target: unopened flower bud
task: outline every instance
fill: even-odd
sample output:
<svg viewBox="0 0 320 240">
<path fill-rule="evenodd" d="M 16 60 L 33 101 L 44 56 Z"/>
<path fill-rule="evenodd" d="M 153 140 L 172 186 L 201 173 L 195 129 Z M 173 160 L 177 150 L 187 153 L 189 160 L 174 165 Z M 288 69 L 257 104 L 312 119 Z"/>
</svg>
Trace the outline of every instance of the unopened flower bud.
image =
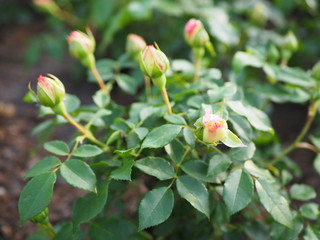
<svg viewBox="0 0 320 240">
<path fill-rule="evenodd" d="M 130 34 L 127 36 L 126 49 L 127 53 L 134 58 L 138 58 L 140 53 L 145 49 L 147 45 L 146 44 L 145 40 L 141 37 L 135 34 Z"/>
<path fill-rule="evenodd" d="M 295 35 L 292 31 L 289 31 L 285 36 L 283 39 L 282 46 L 283 48 L 292 52 L 296 51 L 298 48 L 298 41 Z"/>
<path fill-rule="evenodd" d="M 203 141 L 208 143 L 217 144 L 220 140 L 224 140 L 227 136 L 228 125 L 227 125 L 226 121 L 217 115 L 213 114 L 209 108 L 205 110 L 205 114 L 202 119 L 203 127 Z"/>
<path fill-rule="evenodd" d="M 31 221 L 37 224 L 43 224 L 48 223 L 49 219 L 48 221 L 48 208 L 47 208 L 40 213 L 32 218 Z"/>
<path fill-rule="evenodd" d="M 266 22 L 268 17 L 268 14 L 266 6 L 262 2 L 258 2 L 254 5 L 253 10 L 250 11 L 251 15 L 250 16 L 253 22 L 259 25 L 265 25 Z"/>
<path fill-rule="evenodd" d="M 54 0 L 33 0 L 33 4 L 41 11 L 50 13 L 54 15 L 59 9 L 58 5 L 56 4 Z"/>
<path fill-rule="evenodd" d="M 69 36 L 68 38 L 69 48 L 71 55 L 80 60 L 85 67 L 91 68 L 93 67 L 95 63 L 95 59 L 93 55 L 93 53 L 95 49 L 95 42 L 94 38 L 90 32 L 87 34 L 80 31 L 72 31 Z"/>
<path fill-rule="evenodd" d="M 41 105 L 49 107 L 54 107 L 58 105 L 63 99 L 65 95 L 65 89 L 63 84 L 57 77 L 47 74 L 50 76 L 48 77 L 44 76 L 40 76 L 38 79 L 38 83 L 37 92 L 38 99 Z"/>
<path fill-rule="evenodd" d="M 140 62 L 140 67 L 145 76 L 146 76 L 150 77 L 155 85 L 161 90 L 165 88 L 166 80 L 164 73 L 165 74 L 169 67 L 169 61 L 165 54 L 160 50 L 155 48 L 153 45 L 148 45 L 145 49 L 141 54 L 139 64 Z"/>
</svg>

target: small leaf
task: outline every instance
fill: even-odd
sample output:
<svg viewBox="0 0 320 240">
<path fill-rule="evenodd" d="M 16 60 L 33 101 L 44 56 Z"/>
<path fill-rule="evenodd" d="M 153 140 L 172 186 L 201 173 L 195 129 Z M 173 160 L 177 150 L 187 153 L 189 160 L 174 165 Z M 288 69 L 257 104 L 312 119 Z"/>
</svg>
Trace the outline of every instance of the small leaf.
<svg viewBox="0 0 320 240">
<path fill-rule="evenodd" d="M 102 153 L 103 151 L 101 149 L 94 145 L 87 144 L 83 144 L 72 152 L 72 155 L 78 157 L 93 157 L 98 155 Z"/>
<path fill-rule="evenodd" d="M 313 220 L 317 220 L 319 216 L 320 212 L 319 211 L 319 205 L 315 203 L 307 203 L 303 205 L 299 208 L 299 210 L 303 217 Z"/>
<path fill-rule="evenodd" d="M 302 230 L 303 228 L 303 224 L 302 220 L 298 217 L 295 217 L 295 219 L 293 219 L 293 224 L 292 228 L 289 228 L 283 225 L 276 222 L 273 222 L 271 228 L 270 236 L 272 237 L 272 240 L 290 240 L 297 239 L 297 238 L 299 234 Z"/>
<path fill-rule="evenodd" d="M 38 162 L 26 173 L 25 177 L 28 178 L 32 177 L 45 173 L 49 171 L 55 167 L 61 164 L 61 162 L 58 158 L 53 156 L 49 156 L 44 158 Z"/>
<path fill-rule="evenodd" d="M 44 148 L 49 152 L 57 155 L 64 156 L 68 155 L 70 150 L 68 146 L 65 142 L 56 140 L 48 142 L 47 141 L 44 145 Z"/>
<path fill-rule="evenodd" d="M 231 149 L 228 153 L 228 156 L 234 161 L 245 161 L 251 159 L 254 155 L 256 149 L 255 144 L 251 142 L 252 143 L 247 144 L 247 147 L 239 148 L 235 148 Z"/>
<path fill-rule="evenodd" d="M 159 148 L 164 146 L 171 142 L 179 133 L 180 132 L 182 127 L 178 125 L 172 125 L 168 124 L 156 128 L 151 131 L 146 137 L 142 144 L 142 148 Z"/>
<path fill-rule="evenodd" d="M 251 66 L 257 68 L 263 67 L 262 66 L 262 61 L 256 56 L 252 54 L 246 52 L 238 51 L 234 56 L 232 62 L 232 66 L 234 71 L 238 73 L 243 68 L 246 66 Z"/>
<path fill-rule="evenodd" d="M 230 159 L 224 154 L 220 154 L 214 156 L 210 159 L 209 164 L 207 175 L 208 176 L 215 176 L 227 170 L 231 164 L 232 163 Z"/>
<path fill-rule="evenodd" d="M 290 228 L 294 227 L 293 226 L 293 217 L 289 207 L 288 201 L 280 194 L 279 190 L 274 183 L 268 181 L 262 178 L 255 180 L 255 183 L 259 198 L 261 202 L 264 207 L 271 215 L 275 220 L 284 225 Z"/>
<path fill-rule="evenodd" d="M 34 177 L 34 178 L 29 181 L 22 191 L 20 195 L 19 202 L 18 206 L 19 206 L 20 221 L 23 223 L 42 212 L 49 204 L 51 200 L 53 191 L 53 187 L 56 180 L 56 174 L 52 172 L 48 172 Z"/>
<path fill-rule="evenodd" d="M 135 166 L 145 173 L 149 175 L 153 176 L 159 179 L 160 180 L 165 180 L 170 179 L 174 177 L 174 171 L 173 167 L 169 164 L 169 162 L 162 158 L 158 157 L 147 157 L 136 161 Z"/>
<path fill-rule="evenodd" d="M 131 181 L 131 176 L 132 168 L 134 164 L 134 161 L 131 159 L 124 159 L 123 161 L 123 165 L 119 168 L 111 172 L 111 176 L 113 179 L 120 180 L 126 180 Z"/>
<path fill-rule="evenodd" d="M 94 103 L 100 108 L 104 108 L 105 106 L 109 104 L 110 100 L 110 98 L 109 94 L 104 93 L 104 92 L 100 90 L 98 91 L 94 94 L 93 99 Z"/>
<path fill-rule="evenodd" d="M 224 202 L 225 202 L 229 212 L 233 214 L 241 210 L 247 206 L 250 202 L 253 194 L 253 182 L 250 176 L 244 171 L 240 169 L 237 169 L 231 173 L 228 177 L 224 185 L 223 196 Z"/>
<path fill-rule="evenodd" d="M 229 130 L 227 130 L 227 135 L 225 139 L 221 140 L 222 144 L 223 143 L 227 146 L 231 148 L 244 147 L 246 147 L 246 145 L 244 145 L 240 139 L 233 133 Z"/>
<path fill-rule="evenodd" d="M 166 114 L 164 117 L 164 119 L 171 123 L 179 125 L 186 125 L 186 122 L 184 118 L 179 115 L 173 114 Z"/>
<path fill-rule="evenodd" d="M 148 192 L 144 197 L 141 202 L 139 206 L 139 230 L 141 230 L 161 223 L 168 219 L 171 214 L 174 204 L 174 196 L 172 190 L 165 187 L 160 187 Z"/>
<path fill-rule="evenodd" d="M 291 186 L 290 190 L 290 194 L 293 199 L 304 201 L 312 199 L 316 197 L 316 193 L 313 187 L 310 186 L 305 184 L 295 184 Z"/>
<path fill-rule="evenodd" d="M 182 160 L 182 157 L 185 151 L 184 147 L 181 142 L 175 139 L 171 142 L 171 143 L 165 146 L 165 150 L 173 162 L 178 163 Z"/>
<path fill-rule="evenodd" d="M 106 203 L 108 195 L 108 188 L 109 182 L 105 181 L 98 182 L 97 193 L 89 193 L 83 197 L 79 198 L 76 200 L 73 208 L 73 212 L 72 219 L 75 226 L 88 221 L 99 214 L 103 209 Z"/>
<path fill-rule="evenodd" d="M 178 192 L 181 197 L 185 199 L 195 208 L 199 211 L 203 213 L 208 217 L 206 218 L 210 218 L 209 199 L 209 195 L 207 190 L 205 186 L 199 181 L 189 176 L 184 175 L 178 178 L 176 183 Z"/>
<path fill-rule="evenodd" d="M 252 160 L 249 160 L 244 163 L 244 167 L 249 173 L 257 178 L 262 178 L 271 182 L 275 182 L 275 180 L 269 171 L 265 169 L 261 168 L 257 166 L 256 165 Z"/>
<path fill-rule="evenodd" d="M 147 134 L 148 134 L 149 130 L 147 128 L 141 127 L 140 128 L 136 128 L 135 131 L 137 134 L 140 140 L 144 139 Z"/>
<path fill-rule="evenodd" d="M 131 75 L 123 74 L 118 74 L 115 79 L 120 88 L 125 92 L 129 94 L 134 95 L 135 94 L 137 90 L 138 84 L 137 80 L 130 76 Z"/>
<path fill-rule="evenodd" d="M 185 140 L 189 146 L 194 147 L 196 140 L 194 134 L 194 132 L 188 127 L 184 127 L 183 130 L 183 135 Z"/>
<path fill-rule="evenodd" d="M 211 176 L 207 176 L 208 168 L 208 166 L 206 162 L 199 160 L 192 160 L 186 162 L 181 165 L 181 169 L 186 173 L 192 177 L 201 181 L 213 183 L 211 182 L 214 182 L 214 178 Z"/>
<path fill-rule="evenodd" d="M 78 188 L 94 192 L 96 191 L 96 178 L 95 174 L 92 170 L 86 163 L 79 160 L 74 159 L 70 159 L 62 164 L 60 171 L 63 178 L 71 185 Z"/>
</svg>

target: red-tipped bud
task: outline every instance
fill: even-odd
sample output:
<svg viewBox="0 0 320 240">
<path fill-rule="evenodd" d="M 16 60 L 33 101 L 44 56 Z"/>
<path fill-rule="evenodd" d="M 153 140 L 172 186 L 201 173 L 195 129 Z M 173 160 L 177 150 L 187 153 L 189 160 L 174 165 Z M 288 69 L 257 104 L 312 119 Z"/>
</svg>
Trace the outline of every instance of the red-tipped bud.
<svg viewBox="0 0 320 240">
<path fill-rule="evenodd" d="M 46 12 L 50 13 L 54 15 L 58 10 L 59 8 L 57 4 L 56 4 L 54 0 L 33 0 L 33 4 L 40 10 L 44 12 Z"/>
<path fill-rule="evenodd" d="M 217 115 L 211 113 L 211 108 L 210 110 L 209 108 L 205 110 L 205 114 L 202 119 L 203 125 L 203 141 L 208 143 L 217 144 L 218 144 L 219 141 L 224 140 L 227 136 L 228 125 L 227 125 L 226 121 Z"/>
<path fill-rule="evenodd" d="M 82 62 L 82 64 L 89 68 L 93 67 L 95 63 L 95 59 L 94 58 L 93 53 L 95 49 L 95 41 L 93 36 L 90 31 L 88 34 L 87 34 L 80 31 L 72 31 L 68 37 L 69 48 L 71 55 L 78 59 Z"/>
<path fill-rule="evenodd" d="M 126 49 L 127 53 L 131 56 L 135 58 L 137 58 L 141 52 L 142 51 L 147 47 L 145 40 L 141 37 L 135 34 L 130 34 L 127 36 Z"/>
<path fill-rule="evenodd" d="M 160 50 L 155 48 L 153 45 L 148 45 L 145 49 L 141 54 L 140 59 L 140 67 L 142 71 L 144 74 L 152 79 L 154 84 L 161 90 L 164 89 L 166 83 L 165 72 L 168 70 L 169 66 L 169 61 L 165 54 Z"/>
<path fill-rule="evenodd" d="M 52 75 L 47 74 L 49 75 L 49 77 L 43 76 L 39 76 L 38 78 L 38 82 L 37 93 L 38 99 L 41 105 L 49 107 L 54 107 L 58 105 L 63 99 L 65 95 L 65 89 L 63 84 L 59 79 Z"/>
</svg>

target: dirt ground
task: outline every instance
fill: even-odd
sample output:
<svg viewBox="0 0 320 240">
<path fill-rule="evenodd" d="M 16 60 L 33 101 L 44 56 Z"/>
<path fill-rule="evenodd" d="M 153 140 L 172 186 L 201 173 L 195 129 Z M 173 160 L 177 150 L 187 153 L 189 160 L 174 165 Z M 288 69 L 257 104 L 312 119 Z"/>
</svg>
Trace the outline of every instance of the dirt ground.
<svg viewBox="0 0 320 240">
<path fill-rule="evenodd" d="M 58 62 L 44 56 L 41 62 L 37 64 L 29 70 L 24 71 L 24 52 L 26 48 L 27 39 L 36 31 L 33 25 L 2 30 L 0 37 L 0 139 L 0 239 L 7 240 L 20 240 L 25 239 L 27 235 L 37 229 L 34 224 L 28 222 L 21 226 L 19 222 L 17 207 L 19 195 L 27 180 L 23 176 L 32 165 L 43 157 L 46 153 L 42 150 L 35 155 L 30 151 L 35 147 L 37 136 L 31 136 L 31 131 L 42 120 L 37 118 L 37 107 L 32 104 L 23 103 L 22 99 L 27 91 L 27 85 L 29 81 L 33 82 L 35 87 L 36 78 L 40 74 L 53 73 L 61 79 L 68 79 L 68 66 L 72 60 L 68 55 L 63 62 Z M 286 141 L 292 140 L 298 132 L 305 118 L 306 111 L 306 107 L 298 107 L 295 105 L 286 105 L 282 106 L 277 106 L 274 114 L 273 126 L 280 131 L 281 138 Z M 54 224 L 59 220 L 68 220 L 70 217 L 70 211 L 73 199 L 77 196 L 82 195 L 83 192 L 70 187 L 62 181 L 58 181 L 55 187 L 53 200 L 50 206 L 50 218 Z M 302 170 L 301 178 L 296 181 L 303 182 L 316 186 L 319 193 L 319 177 L 313 169 L 312 164 L 313 154 L 305 150 L 296 150 L 292 156 L 296 159 L 298 164 Z M 68 83 L 66 88 L 68 92 L 75 93 L 86 101 L 86 98 L 95 90 L 95 86 L 90 84 L 83 84 L 75 86 L 73 83 Z M 62 128 L 55 133 L 52 137 L 54 139 L 66 139 L 65 131 L 70 131 L 70 128 Z"/>
</svg>

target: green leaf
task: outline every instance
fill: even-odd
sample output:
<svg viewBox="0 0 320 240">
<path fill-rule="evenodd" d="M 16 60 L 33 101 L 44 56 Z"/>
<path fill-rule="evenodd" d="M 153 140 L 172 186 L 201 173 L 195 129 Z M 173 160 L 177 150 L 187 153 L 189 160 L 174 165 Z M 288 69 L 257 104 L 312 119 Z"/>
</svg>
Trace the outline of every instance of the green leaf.
<svg viewBox="0 0 320 240">
<path fill-rule="evenodd" d="M 227 130 L 227 135 L 225 139 L 221 140 L 222 143 L 231 148 L 244 147 L 246 147 L 246 145 L 244 145 L 240 139 L 233 133 L 229 130 Z"/>
<path fill-rule="evenodd" d="M 44 158 L 38 162 L 26 173 L 25 177 L 28 178 L 36 176 L 41 174 L 46 173 L 55 167 L 61 164 L 61 162 L 59 158 L 53 156 L 49 156 Z"/>
<path fill-rule="evenodd" d="M 182 157 L 185 151 L 184 147 L 180 141 L 176 139 L 174 139 L 174 140 L 170 142 L 171 143 L 165 146 L 165 150 L 173 162 L 178 163 L 182 160 Z"/>
<path fill-rule="evenodd" d="M 295 184 L 291 186 L 290 190 L 290 194 L 293 199 L 304 201 L 308 200 L 313 199 L 316 197 L 316 193 L 313 187 L 310 186 L 305 184 Z"/>
<path fill-rule="evenodd" d="M 123 165 L 119 168 L 111 172 L 111 176 L 113 179 L 120 180 L 126 180 L 131 181 L 131 176 L 132 168 L 134 164 L 134 161 L 131 159 L 126 158 L 126 159 L 123 160 Z"/>
<path fill-rule="evenodd" d="M 318 154 L 314 160 L 313 164 L 314 168 L 319 175 L 320 175 L 320 154 Z"/>
<path fill-rule="evenodd" d="M 263 62 L 256 56 L 252 54 L 246 52 L 238 51 L 234 56 L 232 62 L 232 66 L 234 71 L 238 73 L 239 72 L 244 68 L 244 67 L 249 66 L 257 68 L 261 68 L 263 64 Z"/>
<path fill-rule="evenodd" d="M 149 175 L 153 176 L 159 179 L 160 180 L 165 180 L 173 178 L 175 174 L 174 171 L 173 167 L 169 164 L 169 162 L 162 158 L 158 157 L 147 157 L 136 161 L 135 166 L 145 173 Z"/>
<path fill-rule="evenodd" d="M 241 210 L 247 206 L 250 202 L 253 194 L 253 182 L 250 176 L 244 171 L 240 169 L 236 169 L 229 175 L 224 185 L 223 195 L 223 199 L 230 213 L 233 214 Z"/>
<path fill-rule="evenodd" d="M 138 240 L 142 239 L 134 235 L 137 235 L 137 230 L 135 226 L 130 222 L 123 219 L 119 219 L 111 217 L 103 217 L 105 218 L 100 217 L 91 222 L 89 226 L 89 233 L 90 239 L 95 240 Z"/>
<path fill-rule="evenodd" d="M 251 125 L 257 129 L 263 131 L 270 131 L 274 130 L 272 129 L 270 121 L 268 117 L 265 113 L 258 109 L 254 107 L 247 105 L 248 106 L 243 105 L 243 103 L 239 101 L 228 101 L 227 103 L 231 110 L 240 115 L 247 118 Z"/>
<path fill-rule="evenodd" d="M 180 196 L 185 199 L 196 209 L 206 215 L 207 218 L 210 218 L 209 199 L 209 195 L 207 190 L 205 186 L 199 181 L 189 176 L 184 175 L 179 177 L 176 182 L 177 189 Z"/>
<path fill-rule="evenodd" d="M 265 169 L 259 167 L 251 160 L 247 160 L 244 164 L 244 168 L 252 175 L 257 178 L 262 178 L 269 181 L 270 182 L 275 182 L 275 180 L 269 171 Z"/>
<path fill-rule="evenodd" d="M 66 107 L 67 112 L 70 113 L 74 111 L 79 108 L 80 104 L 80 101 L 78 97 L 70 94 L 66 94 L 64 98 L 64 103 Z"/>
<path fill-rule="evenodd" d="M 307 204 L 303 204 L 299 209 L 300 212 L 303 217 L 313 220 L 317 220 L 319 216 L 320 212 L 319 211 L 319 205 L 315 203 L 305 203 Z"/>
<path fill-rule="evenodd" d="M 290 228 L 294 227 L 293 226 L 293 218 L 292 214 L 290 210 L 288 201 L 280 194 L 279 190 L 275 184 L 266 180 L 262 178 L 255 180 L 255 183 L 259 198 L 261 202 L 264 207 L 271 215 L 275 220 L 284 225 Z"/>
<path fill-rule="evenodd" d="M 93 157 L 98 155 L 102 153 L 103 151 L 101 149 L 94 145 L 88 144 L 83 144 L 72 152 L 72 155 L 78 157 Z"/>
<path fill-rule="evenodd" d="M 71 160 L 66 161 L 61 165 L 60 172 L 63 178 L 71 185 L 78 188 L 94 192 L 96 192 L 96 178 L 95 174 L 90 167 L 86 163 L 79 160 L 73 159 L 69 159 Z"/>
<path fill-rule="evenodd" d="M 174 196 L 172 190 L 166 187 L 160 187 L 148 192 L 144 197 L 141 202 L 139 206 L 139 230 L 141 230 L 161 223 L 168 219 L 171 214 L 174 204 Z"/>
<path fill-rule="evenodd" d="M 73 240 L 77 240 L 81 239 L 81 233 L 79 229 L 74 229 L 73 226 L 72 222 L 65 222 L 60 225 L 59 223 L 59 229 L 55 238 L 53 239 L 56 240 L 66 240 L 64 239 Z M 41 240 L 43 239 L 38 239 Z M 29 240 L 28 238 L 27 240 Z"/>
<path fill-rule="evenodd" d="M 303 223 L 300 218 L 296 217 L 293 221 L 293 225 L 292 228 L 289 228 L 276 222 L 273 222 L 270 234 L 272 238 L 272 240 L 288 240 L 297 239 L 298 236 L 301 231 L 302 231 L 303 227 Z"/>
<path fill-rule="evenodd" d="M 181 169 L 186 173 L 192 177 L 205 182 L 210 182 L 210 183 L 214 182 L 214 178 L 211 176 L 207 176 L 208 168 L 208 166 L 206 162 L 199 160 L 193 160 L 185 162 L 181 165 Z"/>
<path fill-rule="evenodd" d="M 189 146 L 194 147 L 196 140 L 194 134 L 194 132 L 188 127 L 184 127 L 183 130 L 183 135 L 185 140 Z"/>
<path fill-rule="evenodd" d="M 185 125 L 187 124 L 184 118 L 179 115 L 173 114 L 166 114 L 164 117 L 164 119 L 171 123 L 179 125 Z"/>
<path fill-rule="evenodd" d="M 103 91 L 100 90 L 96 92 L 93 96 L 93 100 L 94 102 L 99 108 L 103 108 L 108 105 L 110 101 L 110 97 L 109 94 L 103 92 Z"/>
<path fill-rule="evenodd" d="M 147 128 L 141 127 L 140 128 L 136 128 L 135 131 L 137 134 L 140 140 L 144 139 L 147 134 L 148 134 L 149 130 Z"/>
<path fill-rule="evenodd" d="M 228 82 L 223 85 L 223 86 L 215 88 L 216 89 L 211 89 L 207 91 L 207 94 L 209 98 L 210 103 L 215 103 L 219 101 L 223 100 L 226 98 L 228 98 L 235 94 L 237 90 L 237 88 L 235 84 L 230 82 Z"/>
<path fill-rule="evenodd" d="M 106 203 L 108 195 L 108 190 L 109 182 L 107 181 L 102 181 L 97 183 L 97 193 L 89 193 L 83 197 L 77 199 L 73 207 L 73 212 L 72 219 L 75 226 L 88 221 L 98 215 L 103 209 Z"/>
<path fill-rule="evenodd" d="M 142 148 L 159 148 L 164 146 L 171 142 L 179 133 L 180 132 L 182 127 L 178 125 L 174 125 L 166 124 L 168 125 L 163 125 L 152 130 L 146 137 L 142 144 Z"/>
<path fill-rule="evenodd" d="M 20 219 L 21 223 L 23 223 L 42 212 L 49 204 L 51 200 L 53 191 L 53 187 L 56 180 L 56 174 L 52 172 L 50 172 L 35 176 L 30 180 L 21 192 L 18 205 L 19 209 Z"/>
<path fill-rule="evenodd" d="M 320 231 L 318 229 L 314 228 L 309 225 L 308 225 L 305 230 L 305 233 L 303 237 L 304 240 L 320 240 Z"/>
<path fill-rule="evenodd" d="M 57 155 L 64 156 L 68 155 L 70 150 L 68 146 L 65 142 L 57 140 L 52 141 L 44 143 L 44 148 L 49 152 Z"/>
<path fill-rule="evenodd" d="M 241 162 L 247 160 L 252 159 L 252 158 L 254 154 L 256 149 L 255 144 L 251 142 L 252 143 L 250 143 L 246 145 L 248 147 L 239 148 L 235 148 L 231 149 L 228 153 L 228 156 L 234 161 L 239 161 Z"/>
<path fill-rule="evenodd" d="M 123 74 L 118 74 L 115 79 L 120 88 L 125 92 L 130 94 L 133 95 L 135 94 L 137 90 L 138 84 L 137 80 L 130 76 L 131 75 Z"/>
<path fill-rule="evenodd" d="M 218 154 L 220 155 L 215 155 L 210 159 L 209 164 L 207 175 L 208 176 L 215 176 L 227 170 L 231 164 L 232 163 L 230 159 L 224 154 Z"/>
</svg>

